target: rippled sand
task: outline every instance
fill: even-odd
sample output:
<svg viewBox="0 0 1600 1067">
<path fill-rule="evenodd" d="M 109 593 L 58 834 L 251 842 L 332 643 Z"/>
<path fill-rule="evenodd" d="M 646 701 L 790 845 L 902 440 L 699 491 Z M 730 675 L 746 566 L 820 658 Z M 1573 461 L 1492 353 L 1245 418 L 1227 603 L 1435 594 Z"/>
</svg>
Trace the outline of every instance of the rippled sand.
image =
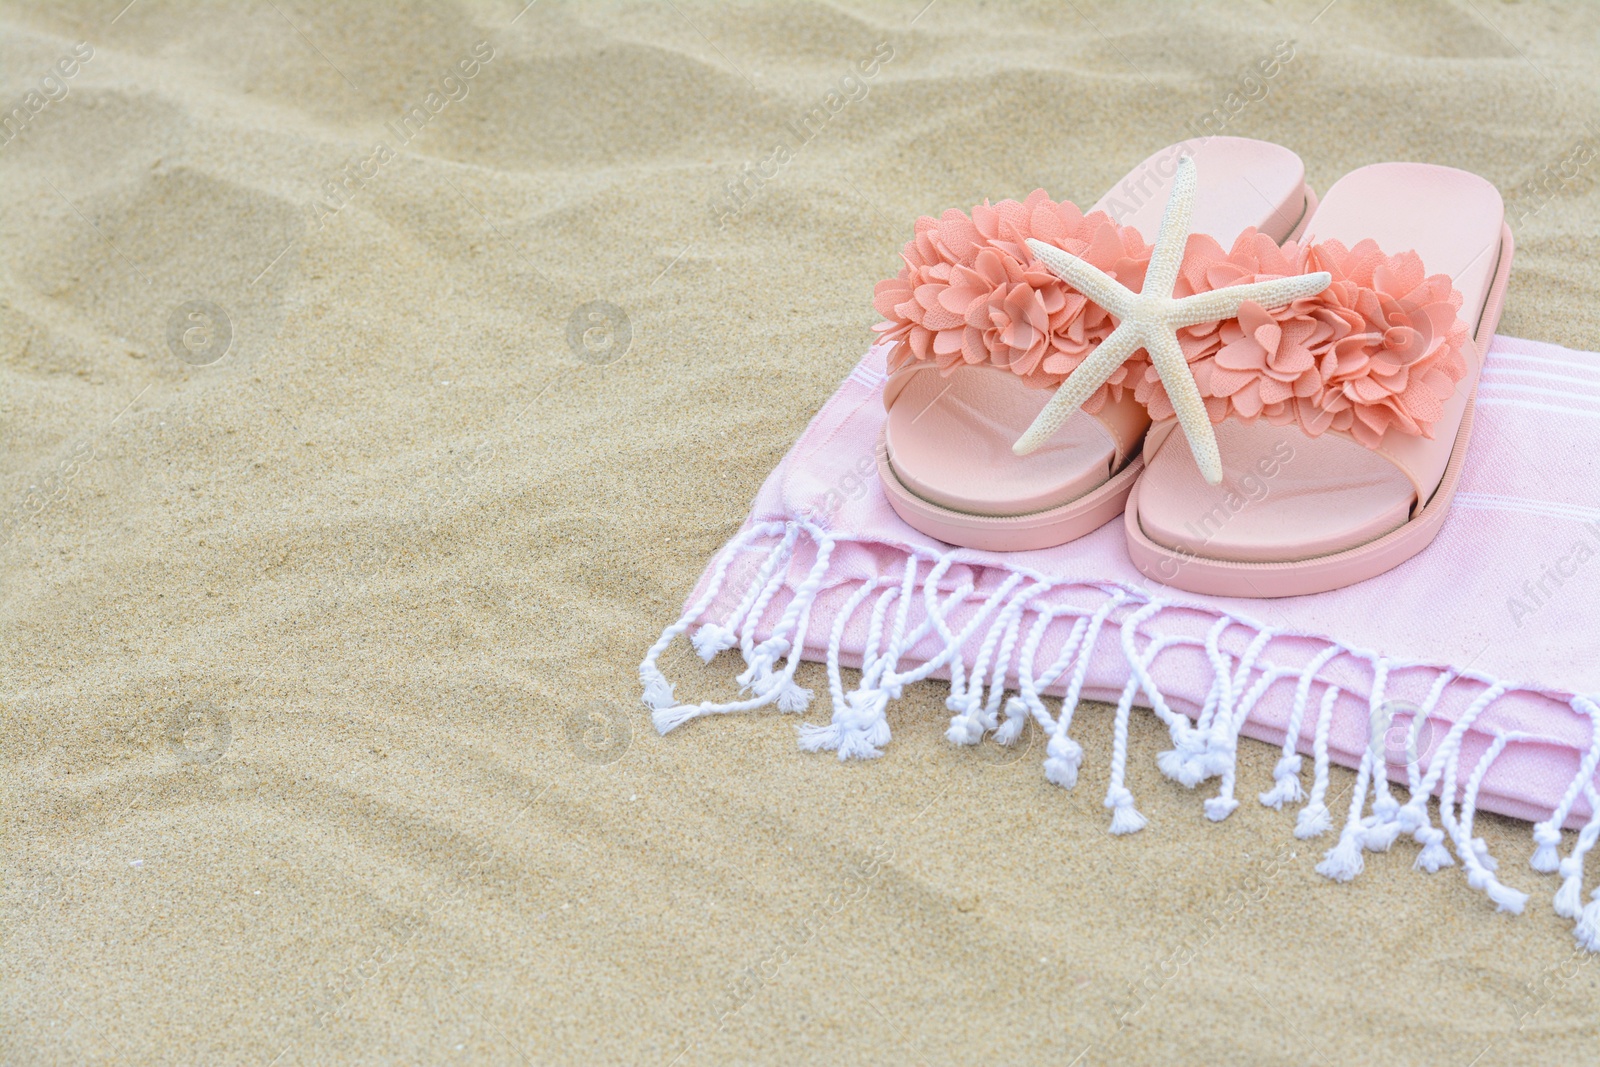
<svg viewBox="0 0 1600 1067">
<path fill-rule="evenodd" d="M 1500 916 L 1458 876 L 1413 874 L 1404 844 L 1347 887 L 1323 881 L 1285 816 L 1248 803 L 1221 826 L 1141 759 L 1129 779 L 1153 825 L 1130 841 L 1108 838 L 1100 798 L 1111 737 L 1105 708 L 1081 711 L 1085 784 L 1067 793 L 1043 780 L 1038 752 L 955 751 L 943 742 L 943 686 L 908 691 L 883 760 L 850 766 L 796 752 L 793 719 L 767 715 L 699 723 L 659 739 L 637 703 L 635 667 L 714 549 L 738 526 L 759 482 L 860 354 L 874 318 L 869 299 L 918 215 L 1044 188 L 1087 203 L 1135 162 L 1203 120 L 1298 149 L 1317 188 L 1365 162 L 1409 158 L 1475 169 L 1508 193 L 1519 249 L 1503 333 L 1600 349 L 1597 165 L 1560 171 L 1580 141 L 1600 148 L 1596 9 L 1520 2 L 1170 4 L 558 5 L 168 4 L 6 4 L 0 16 L 0 336 L 0 707 L 5 771 L 0 793 L 0 1058 L 9 1063 L 695 1063 L 1578 1062 L 1593 1055 L 1600 968 L 1571 964 L 1568 924 L 1548 911 L 1552 879 L 1526 870 L 1527 826 L 1485 817 L 1482 831 L 1535 902 L 1523 918 Z M 727 662 L 704 669 L 679 647 L 666 664 L 689 692 L 728 692 Z M 1262 87 L 1241 73 L 1287 39 L 1296 58 Z M 1268 782 L 1274 752 L 1248 743 L 1242 782 Z M 1161 747 L 1141 716 L 1134 751 Z"/>
</svg>

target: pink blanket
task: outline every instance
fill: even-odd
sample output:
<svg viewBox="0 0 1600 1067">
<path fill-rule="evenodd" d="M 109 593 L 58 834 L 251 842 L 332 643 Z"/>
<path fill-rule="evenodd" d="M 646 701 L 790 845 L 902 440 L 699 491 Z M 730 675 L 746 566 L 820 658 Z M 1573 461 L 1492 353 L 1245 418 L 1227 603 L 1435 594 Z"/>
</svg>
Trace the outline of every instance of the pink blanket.
<svg viewBox="0 0 1600 1067">
<path fill-rule="evenodd" d="M 1238 807 L 1235 751 L 1240 735 L 1283 746 L 1274 777 L 1257 795 L 1268 806 L 1298 804 L 1297 837 L 1339 832 L 1318 870 L 1341 881 L 1360 873 L 1364 851 L 1387 849 L 1404 833 L 1420 845 L 1416 865 L 1430 871 L 1455 864 L 1503 910 L 1521 911 L 1528 895 L 1504 881 L 1472 826 L 1477 807 L 1534 822 L 1532 870 L 1552 874 L 1555 910 L 1576 921 L 1579 942 L 1600 951 L 1600 889 L 1583 903 L 1584 858 L 1600 834 L 1600 798 L 1593 783 L 1600 752 L 1600 709 L 1582 694 L 1600 692 L 1600 629 L 1585 620 L 1600 592 L 1600 355 L 1497 336 L 1486 363 L 1464 481 L 1441 534 L 1424 553 L 1379 578 L 1331 593 L 1281 600 L 1211 599 L 1150 583 L 1127 562 L 1120 521 L 1059 549 L 1009 554 L 953 549 L 905 526 L 881 495 L 874 459 L 882 421 L 883 352 L 870 350 L 765 482 L 744 527 L 714 559 L 678 620 L 649 651 L 639 670 L 656 727 L 664 733 L 695 717 L 763 708 L 804 712 L 812 695 L 793 681 L 800 659 L 827 663 L 832 720 L 800 727 L 800 745 L 845 757 L 878 757 L 891 738 L 886 710 L 905 684 L 926 678 L 948 679 L 951 742 L 1014 744 L 1032 719 L 1046 739 L 1043 773 L 1064 788 L 1075 786 L 1083 753 L 1069 731 L 1080 698 L 1114 702 L 1118 711 L 1106 801 L 1114 834 L 1146 825 L 1125 782 L 1128 715 L 1147 707 L 1169 728 L 1173 747 L 1154 756 L 1164 773 L 1190 787 L 1216 780 L 1204 811 L 1218 821 Z M 724 704 L 683 702 L 658 666 L 663 650 L 686 630 L 703 659 L 736 649 L 746 699 Z M 1329 760 L 1359 769 L 1348 811 L 1334 813 L 1325 805 Z M 1563 855 L 1561 827 L 1582 829 Z"/>
</svg>

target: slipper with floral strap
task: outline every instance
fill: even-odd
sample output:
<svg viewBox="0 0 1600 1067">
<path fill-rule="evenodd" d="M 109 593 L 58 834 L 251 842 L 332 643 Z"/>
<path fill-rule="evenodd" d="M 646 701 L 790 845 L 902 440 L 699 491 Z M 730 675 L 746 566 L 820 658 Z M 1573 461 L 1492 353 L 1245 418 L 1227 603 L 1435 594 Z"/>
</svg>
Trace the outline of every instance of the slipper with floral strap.
<svg viewBox="0 0 1600 1067">
<path fill-rule="evenodd" d="M 1218 246 L 1184 263 L 1198 285 L 1213 277 L 1258 281 L 1323 270 L 1333 278 L 1327 289 L 1274 309 L 1246 303 L 1231 320 L 1196 328 L 1185 343 L 1190 385 L 1205 405 L 1220 458 L 1220 478 L 1213 478 L 1173 436 L 1180 423 L 1166 382 L 1145 368 L 1133 389 L 1155 420 L 1145 442 L 1145 469 L 1129 497 L 1124 523 L 1130 558 L 1145 576 L 1190 592 L 1243 597 L 1280 597 L 1322 592 L 1359 582 L 1400 565 L 1432 542 L 1455 493 L 1473 424 L 1473 399 L 1484 357 L 1500 318 L 1514 249 L 1499 193 L 1487 180 L 1464 171 L 1417 163 L 1385 163 L 1358 169 L 1334 184 L 1310 219 L 1304 243 L 1236 242 L 1226 254 Z M 1094 389 L 1094 375 L 1061 388 Z"/>
<path fill-rule="evenodd" d="M 1239 138 L 1216 137 L 1173 145 L 1151 156 L 1086 213 L 1037 191 L 1022 202 L 1008 201 L 920 219 L 898 275 L 878 285 L 874 303 L 887 320 L 875 328 L 892 345 L 883 401 L 888 412 L 878 448 L 878 468 L 889 503 L 907 524 L 942 541 L 966 547 L 1007 551 L 1051 547 L 1087 534 L 1120 514 L 1142 466 L 1139 450 L 1151 420 L 1135 394 L 1144 366 L 1137 358 L 1119 366 L 1070 406 L 1051 405 L 1058 388 L 1113 334 L 1119 323 L 1106 307 L 1065 281 L 1038 256 L 1038 246 L 1079 257 L 1121 285 L 1137 289 L 1146 283 L 1168 199 L 1186 156 L 1199 166 L 1190 197 L 1192 229 L 1226 243 L 1247 232 L 1274 246 L 1300 231 L 1317 204 L 1298 156 L 1279 145 Z M 1051 429 L 1036 434 L 1025 454 L 1013 450 L 1019 436 L 1042 419 Z M 1180 279 L 1175 295 L 1188 295 L 1188 283 Z"/>
</svg>

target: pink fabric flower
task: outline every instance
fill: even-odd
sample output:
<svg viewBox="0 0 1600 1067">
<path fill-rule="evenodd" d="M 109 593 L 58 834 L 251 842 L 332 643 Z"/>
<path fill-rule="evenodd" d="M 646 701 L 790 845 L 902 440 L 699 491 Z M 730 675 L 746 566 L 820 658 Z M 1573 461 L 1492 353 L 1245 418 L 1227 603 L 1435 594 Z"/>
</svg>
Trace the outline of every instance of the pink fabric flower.
<svg viewBox="0 0 1600 1067">
<path fill-rule="evenodd" d="M 1368 447 L 1376 447 L 1389 428 L 1432 438 L 1432 425 L 1442 416 L 1444 403 L 1467 371 L 1462 353 L 1470 333 L 1458 315 L 1463 299 L 1447 275 L 1427 275 L 1415 251 L 1386 257 L 1373 240 L 1363 240 L 1349 250 L 1334 240 L 1310 247 L 1305 254 L 1306 270 L 1329 270 L 1335 281 L 1318 299 L 1318 314 L 1334 333 L 1332 340 L 1316 349 L 1322 383 L 1318 391 L 1298 402 L 1296 417 L 1310 434 L 1329 428 L 1344 431 Z"/>
<path fill-rule="evenodd" d="M 1310 437 L 1331 430 L 1346 432 L 1367 447 L 1376 447 L 1390 427 L 1412 435 L 1432 436 L 1432 425 L 1443 415 L 1443 403 L 1466 372 L 1462 351 L 1469 333 L 1456 316 L 1463 300 L 1446 275 L 1427 276 L 1415 252 L 1386 256 L 1371 239 L 1348 249 L 1335 240 L 1303 248 L 1292 242 L 1280 247 L 1254 230 L 1246 230 L 1226 255 L 1210 236 L 1191 235 L 1180 272 L 1178 295 L 1321 270 L 1329 271 L 1335 280 L 1325 292 L 1270 311 L 1247 301 L 1236 318 L 1192 327 L 1180 333 L 1180 341 L 1213 422 L 1262 418 L 1276 425 L 1296 425 Z M 1134 394 L 1157 421 L 1175 414 L 1158 375 L 1144 367 Z"/>
<path fill-rule="evenodd" d="M 1087 260 L 1133 289 L 1140 288 L 1151 251 L 1134 228 L 1119 226 L 1101 211 L 1085 216 L 1071 202 L 1054 202 L 1040 189 L 1024 200 L 974 206 L 971 216 L 950 209 L 939 219 L 921 217 L 901 256 L 906 264 L 896 277 L 877 284 L 874 303 L 887 320 L 874 327 L 885 341 L 898 342 L 888 359 L 892 370 L 913 359 L 934 361 L 947 375 L 957 366 L 987 363 L 1013 371 L 1030 387 L 1056 388 L 1115 327 L 1109 314 L 1055 275 L 1034 257 L 1024 242 L 1035 237 Z M 1127 363 L 1084 406 L 1093 412 L 1138 380 L 1142 372 L 1142 360 Z"/>
</svg>

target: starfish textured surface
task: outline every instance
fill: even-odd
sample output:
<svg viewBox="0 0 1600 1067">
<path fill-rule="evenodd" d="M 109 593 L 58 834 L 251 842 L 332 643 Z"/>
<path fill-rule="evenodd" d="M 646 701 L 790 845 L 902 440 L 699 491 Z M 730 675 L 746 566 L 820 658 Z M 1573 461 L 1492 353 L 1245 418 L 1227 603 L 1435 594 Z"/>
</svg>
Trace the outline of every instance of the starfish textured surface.
<svg viewBox="0 0 1600 1067">
<path fill-rule="evenodd" d="M 1203 476 L 1212 485 L 1222 482 L 1222 465 L 1214 431 L 1197 384 L 1177 338 L 1176 329 L 1233 317 L 1248 300 L 1270 309 L 1323 291 L 1331 282 L 1331 274 L 1322 272 L 1233 286 L 1180 298 L 1172 297 L 1186 245 L 1197 185 L 1195 162 L 1186 155 L 1180 159 L 1141 292 L 1135 293 L 1091 264 L 1055 247 L 1030 238 L 1027 245 L 1045 266 L 1115 317 L 1119 324 L 1100 346 L 1068 377 L 1012 449 L 1019 456 L 1035 451 L 1134 353 L 1144 347 L 1162 381 Z"/>
</svg>

